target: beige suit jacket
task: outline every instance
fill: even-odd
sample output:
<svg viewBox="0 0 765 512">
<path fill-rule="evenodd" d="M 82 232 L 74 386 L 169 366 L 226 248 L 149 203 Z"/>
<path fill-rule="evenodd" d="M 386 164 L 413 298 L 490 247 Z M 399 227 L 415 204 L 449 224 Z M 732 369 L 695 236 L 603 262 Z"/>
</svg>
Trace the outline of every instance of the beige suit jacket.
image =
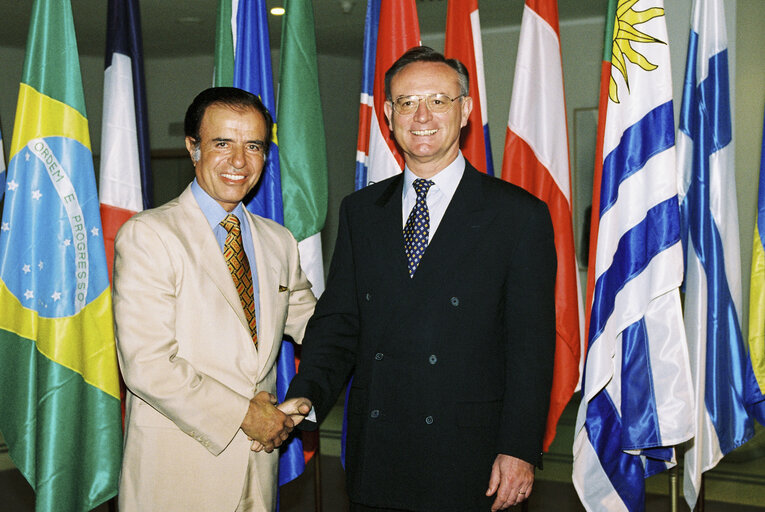
<svg viewBox="0 0 765 512">
<path fill-rule="evenodd" d="M 300 265 L 296 241 L 285 228 L 269 220 L 248 214 L 253 239 L 259 288 L 259 345 L 255 349 L 245 315 L 223 256 L 208 223 L 189 187 L 176 199 L 160 207 L 137 214 L 124 225 L 116 236 L 113 297 L 119 363 L 127 389 L 124 456 L 119 491 L 119 511 L 235 511 L 244 492 L 249 497 L 251 510 L 273 510 L 275 500 L 278 453 L 252 453 L 247 437 L 239 428 L 247 412 L 250 398 L 262 390 L 276 394 L 275 362 L 285 333 L 299 343 L 316 301 Z"/>
</svg>

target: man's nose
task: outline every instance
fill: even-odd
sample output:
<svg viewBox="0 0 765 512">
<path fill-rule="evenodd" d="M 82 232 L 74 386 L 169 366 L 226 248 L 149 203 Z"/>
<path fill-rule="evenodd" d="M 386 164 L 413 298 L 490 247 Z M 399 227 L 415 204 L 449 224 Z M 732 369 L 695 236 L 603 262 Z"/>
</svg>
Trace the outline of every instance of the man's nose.
<svg viewBox="0 0 765 512">
<path fill-rule="evenodd" d="M 230 158 L 230 163 L 234 168 L 239 169 L 243 168 L 245 165 L 245 157 L 244 148 L 239 146 L 234 146 L 231 153 Z"/>
<path fill-rule="evenodd" d="M 426 98 L 420 98 L 417 109 L 414 114 L 414 119 L 418 122 L 424 122 L 428 120 L 432 117 L 432 113 L 427 106 L 427 102 Z"/>
</svg>

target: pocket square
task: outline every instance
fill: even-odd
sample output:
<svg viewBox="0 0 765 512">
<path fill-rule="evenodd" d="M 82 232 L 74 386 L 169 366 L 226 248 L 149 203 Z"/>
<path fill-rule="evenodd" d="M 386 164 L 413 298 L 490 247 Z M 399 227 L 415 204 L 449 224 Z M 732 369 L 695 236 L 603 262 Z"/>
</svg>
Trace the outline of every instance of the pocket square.
<svg viewBox="0 0 765 512">
<path fill-rule="evenodd" d="M 278 287 L 278 291 L 280 292 L 284 292 L 288 291 L 288 288 L 286 286 L 280 285 Z"/>
</svg>

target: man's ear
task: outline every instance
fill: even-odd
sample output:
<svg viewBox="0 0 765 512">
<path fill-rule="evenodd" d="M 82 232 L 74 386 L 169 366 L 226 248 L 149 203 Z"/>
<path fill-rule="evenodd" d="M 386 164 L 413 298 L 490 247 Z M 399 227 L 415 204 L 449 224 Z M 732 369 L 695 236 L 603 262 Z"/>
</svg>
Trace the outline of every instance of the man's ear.
<svg viewBox="0 0 765 512">
<path fill-rule="evenodd" d="M 185 140 L 185 144 L 190 156 L 192 161 L 196 165 L 201 156 L 200 151 L 199 144 L 191 137 L 186 136 Z"/>
<path fill-rule="evenodd" d="M 461 127 L 465 127 L 467 124 L 471 113 L 473 108 L 473 100 L 471 96 L 467 96 L 463 98 L 461 108 L 462 117 L 461 122 Z"/>
<path fill-rule="evenodd" d="M 392 111 L 393 111 L 391 102 L 386 100 L 384 103 L 384 112 L 387 122 L 388 126 L 392 133 L 393 130 L 392 123 Z"/>
</svg>

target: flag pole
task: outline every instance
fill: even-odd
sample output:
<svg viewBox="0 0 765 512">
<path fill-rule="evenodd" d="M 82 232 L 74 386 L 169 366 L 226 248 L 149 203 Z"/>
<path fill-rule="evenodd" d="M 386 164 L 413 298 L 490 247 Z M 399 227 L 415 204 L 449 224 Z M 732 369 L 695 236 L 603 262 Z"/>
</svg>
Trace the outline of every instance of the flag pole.
<svg viewBox="0 0 765 512">
<path fill-rule="evenodd" d="M 679 473 L 679 469 L 677 465 L 669 469 L 668 475 L 669 480 L 670 502 L 670 508 L 671 512 L 678 512 L 678 491 Z"/>
</svg>

